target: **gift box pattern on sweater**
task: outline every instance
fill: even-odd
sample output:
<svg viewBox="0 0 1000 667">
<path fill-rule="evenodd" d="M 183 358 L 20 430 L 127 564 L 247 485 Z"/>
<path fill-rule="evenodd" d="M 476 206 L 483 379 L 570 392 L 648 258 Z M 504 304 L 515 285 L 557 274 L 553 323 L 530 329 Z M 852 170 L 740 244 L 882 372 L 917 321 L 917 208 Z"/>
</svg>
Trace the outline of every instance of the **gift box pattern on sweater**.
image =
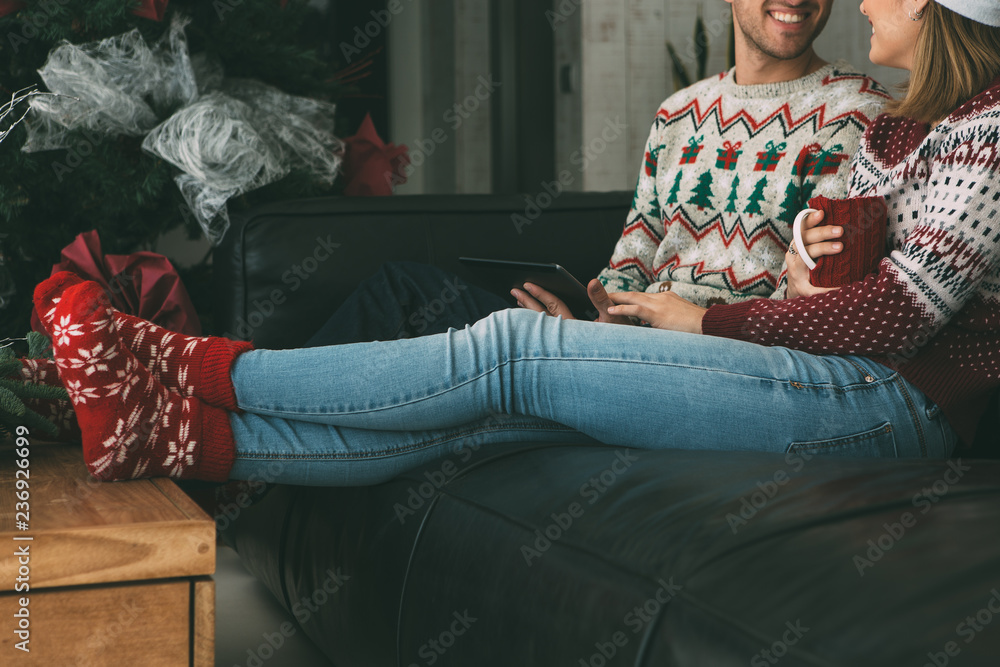
<svg viewBox="0 0 1000 667">
<path fill-rule="evenodd" d="M 879 112 L 889 96 L 882 87 L 841 60 L 796 81 L 746 86 L 736 85 L 734 70 L 698 83 L 668 98 L 656 114 L 648 140 L 631 210 L 611 261 L 599 277 L 610 291 L 660 291 L 668 288 L 701 305 L 783 295 L 784 252 L 791 240 L 791 222 L 812 195 L 845 196 L 848 185 L 848 155 L 854 152 L 867 125 Z"/>
</svg>

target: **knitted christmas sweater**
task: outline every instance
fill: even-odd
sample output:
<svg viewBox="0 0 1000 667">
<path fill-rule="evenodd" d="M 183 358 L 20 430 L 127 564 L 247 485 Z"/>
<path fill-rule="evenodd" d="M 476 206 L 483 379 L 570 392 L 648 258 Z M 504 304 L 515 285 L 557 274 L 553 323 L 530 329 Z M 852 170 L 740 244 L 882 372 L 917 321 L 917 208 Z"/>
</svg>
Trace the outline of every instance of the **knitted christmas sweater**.
<svg viewBox="0 0 1000 667">
<path fill-rule="evenodd" d="M 889 96 L 881 86 L 843 61 L 836 61 L 801 79 L 773 84 L 737 85 L 734 70 L 692 85 L 664 101 L 653 121 L 630 212 L 608 267 L 598 276 L 609 291 L 672 291 L 700 305 L 737 302 L 760 296 L 783 296 L 784 254 L 792 237 L 791 223 L 812 195 L 844 198 L 848 188 L 849 162 L 867 125 L 880 111 Z"/>
<path fill-rule="evenodd" d="M 992 389 L 1000 385 L 1000 77 L 993 86 L 965 104 L 934 128 L 911 120 L 882 116 L 869 127 L 852 167 L 850 195 L 883 195 L 889 208 L 888 256 L 881 261 L 877 274 L 825 294 L 779 301 L 764 299 L 709 308 L 703 321 L 704 333 L 802 350 L 814 353 L 863 355 L 896 370 L 938 404 L 965 444 L 971 443 Z"/>
</svg>

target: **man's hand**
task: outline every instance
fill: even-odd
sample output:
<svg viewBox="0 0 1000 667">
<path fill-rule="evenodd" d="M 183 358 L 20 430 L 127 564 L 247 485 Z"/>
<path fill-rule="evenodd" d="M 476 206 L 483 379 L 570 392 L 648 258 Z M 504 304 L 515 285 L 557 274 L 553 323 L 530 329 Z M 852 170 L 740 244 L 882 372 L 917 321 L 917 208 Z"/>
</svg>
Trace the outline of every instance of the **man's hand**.
<svg viewBox="0 0 1000 667">
<path fill-rule="evenodd" d="M 565 319 L 576 319 L 568 307 L 557 297 L 546 290 L 532 283 L 524 283 L 524 290 L 512 289 L 511 294 L 516 298 L 518 306 L 553 316 L 561 316 Z M 601 282 L 597 279 L 593 279 L 588 285 L 587 289 L 589 298 L 598 312 L 597 322 L 621 324 L 633 324 L 628 317 L 610 315 L 609 310 L 614 304 Z"/>
<path fill-rule="evenodd" d="M 655 328 L 700 334 L 702 333 L 702 320 L 707 309 L 699 307 L 671 292 L 650 293 L 630 292 L 619 292 L 610 295 L 610 299 L 617 305 L 610 309 L 610 314 L 614 316 L 631 316 L 645 321 Z"/>
<path fill-rule="evenodd" d="M 835 240 L 843 235 L 843 227 L 830 225 L 818 226 L 825 216 L 823 210 L 807 215 L 802 222 L 802 240 L 811 259 L 815 260 L 822 256 L 835 255 L 843 251 L 843 244 Z M 810 281 L 810 270 L 798 253 L 786 252 L 785 258 L 787 267 L 787 297 L 808 296 L 832 291 L 840 288 L 827 288 L 813 286 Z"/>
</svg>

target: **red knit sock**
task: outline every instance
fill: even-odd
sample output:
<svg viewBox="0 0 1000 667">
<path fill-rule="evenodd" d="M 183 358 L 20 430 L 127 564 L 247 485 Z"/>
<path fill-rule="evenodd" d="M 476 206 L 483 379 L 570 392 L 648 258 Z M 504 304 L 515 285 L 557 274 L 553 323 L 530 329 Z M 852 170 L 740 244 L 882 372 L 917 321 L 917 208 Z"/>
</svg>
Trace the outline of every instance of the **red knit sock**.
<svg viewBox="0 0 1000 667">
<path fill-rule="evenodd" d="M 35 304 L 44 324 L 52 336 L 54 353 L 60 376 L 70 395 L 83 435 L 84 458 L 92 476 L 106 481 L 144 477 L 163 476 L 210 481 L 226 481 L 236 451 L 226 411 L 171 392 L 154 378 L 150 373 L 122 343 L 106 296 L 98 283 L 86 282 L 66 288 L 63 278 L 58 274 L 36 287 Z"/>
<path fill-rule="evenodd" d="M 212 405 L 234 411 L 238 410 L 235 393 L 230 377 L 230 370 L 235 360 L 240 354 L 253 349 L 252 343 L 217 337 L 195 337 L 172 332 L 142 319 L 116 311 L 114 317 L 124 343 L 150 371 L 156 379 L 181 395 L 197 397 Z"/>
<path fill-rule="evenodd" d="M 217 337 L 194 337 L 170 331 L 135 316 L 115 311 L 113 317 L 125 346 L 134 353 L 139 362 L 148 368 L 154 378 L 173 391 L 187 397 L 196 397 L 212 405 L 234 411 L 238 409 L 234 390 L 230 378 L 230 370 L 236 358 L 242 353 L 253 349 L 252 343 Z M 46 314 L 53 308 L 43 304 L 58 303 L 58 295 L 71 286 L 84 281 L 71 272 L 60 272 L 50 278 L 53 282 L 48 296 L 37 310 L 44 323 Z"/>
<path fill-rule="evenodd" d="M 53 438 L 57 441 L 79 441 L 81 435 L 72 405 L 68 400 L 48 399 L 29 399 L 25 401 L 27 407 L 33 410 L 56 426 L 57 432 Z M 55 361 L 50 359 L 21 359 L 21 378 L 26 384 L 62 387 Z"/>
</svg>

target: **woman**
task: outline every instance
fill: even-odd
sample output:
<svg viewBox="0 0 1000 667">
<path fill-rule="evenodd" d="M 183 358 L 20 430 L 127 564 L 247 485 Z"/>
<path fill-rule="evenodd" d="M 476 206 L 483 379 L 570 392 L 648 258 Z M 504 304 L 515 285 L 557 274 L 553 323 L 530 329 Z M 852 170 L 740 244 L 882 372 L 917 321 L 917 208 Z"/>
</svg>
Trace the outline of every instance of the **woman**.
<svg viewBox="0 0 1000 667">
<path fill-rule="evenodd" d="M 671 294 L 614 294 L 614 315 L 644 318 L 655 328 L 561 320 L 524 310 L 497 312 L 467 329 L 419 339 L 286 351 L 251 351 L 249 345 L 216 338 L 185 338 L 108 309 L 99 287 L 59 273 L 36 288 L 36 306 L 53 338 L 56 358 L 83 428 L 85 457 L 92 473 L 103 480 L 162 475 L 210 480 L 248 479 L 270 465 L 269 478 L 280 482 L 339 485 L 376 483 L 458 446 L 533 438 L 564 442 L 597 441 L 631 446 L 825 452 L 844 455 L 948 457 L 959 440 L 970 442 L 990 392 L 1000 381 L 1000 0 L 865 0 L 861 8 L 873 26 L 872 61 L 912 71 L 906 97 L 871 126 L 855 160 L 851 196 L 882 195 L 888 204 L 890 254 L 872 276 L 829 292 L 811 286 L 801 257 L 787 255 L 791 298 L 700 308 Z M 811 226 L 805 236 L 811 257 L 833 253 L 837 228 Z"/>
</svg>

